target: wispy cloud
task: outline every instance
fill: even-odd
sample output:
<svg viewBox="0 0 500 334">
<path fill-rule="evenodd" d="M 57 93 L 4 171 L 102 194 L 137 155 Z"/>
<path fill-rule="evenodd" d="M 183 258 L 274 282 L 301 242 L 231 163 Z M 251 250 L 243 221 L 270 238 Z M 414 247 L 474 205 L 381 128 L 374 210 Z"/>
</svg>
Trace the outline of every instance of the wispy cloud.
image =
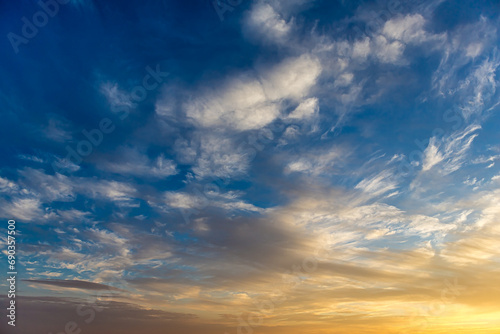
<svg viewBox="0 0 500 334">
<path fill-rule="evenodd" d="M 429 144 L 424 153 L 424 159 L 422 167 L 422 171 L 425 172 L 431 170 L 434 166 L 439 166 L 438 172 L 445 174 L 451 173 L 459 169 L 464 164 L 466 156 L 474 140 L 478 136 L 477 131 L 482 127 L 474 124 L 461 131 L 456 132 L 441 141 L 434 137 L 431 138 Z"/>
</svg>

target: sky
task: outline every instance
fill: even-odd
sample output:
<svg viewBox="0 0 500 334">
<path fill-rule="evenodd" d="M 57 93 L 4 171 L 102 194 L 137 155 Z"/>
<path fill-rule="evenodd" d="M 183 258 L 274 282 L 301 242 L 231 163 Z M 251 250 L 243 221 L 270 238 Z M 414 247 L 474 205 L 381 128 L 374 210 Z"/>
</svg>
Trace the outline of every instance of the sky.
<svg viewBox="0 0 500 334">
<path fill-rule="evenodd" d="M 0 143 L 1 283 L 1 333 L 45 334 L 183 334 L 500 333 L 500 251 L 500 157 L 499 42 L 500 4 L 494 0 L 363 0 L 159 0 L 155 1 L 93 0 L 0 1 Z M 8 220 L 16 220 L 16 327 L 7 324 Z"/>
</svg>

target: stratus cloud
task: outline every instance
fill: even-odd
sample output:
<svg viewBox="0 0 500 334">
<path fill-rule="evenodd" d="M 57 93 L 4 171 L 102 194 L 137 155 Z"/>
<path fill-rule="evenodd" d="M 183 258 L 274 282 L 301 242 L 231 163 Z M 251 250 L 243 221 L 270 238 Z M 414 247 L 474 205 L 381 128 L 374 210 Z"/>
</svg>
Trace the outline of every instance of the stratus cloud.
<svg viewBox="0 0 500 334">
<path fill-rule="evenodd" d="M 24 280 L 24 282 L 40 284 L 53 286 L 65 288 L 69 288 L 89 290 L 113 290 L 118 291 L 119 289 L 106 285 L 98 283 L 91 282 L 78 280 L 71 280 L 49 279 L 44 280 L 36 279 L 32 279 L 30 280 Z"/>
<path fill-rule="evenodd" d="M 241 131 L 261 128 L 269 124 L 280 116 L 281 110 L 281 102 L 286 99 L 294 100 L 299 102 L 308 95 L 315 84 L 321 72 L 321 64 L 317 59 L 309 55 L 304 55 L 297 58 L 288 59 L 269 70 L 261 69 L 256 76 L 248 74 L 240 76 L 227 82 L 221 90 L 212 89 L 202 93 L 202 97 L 193 100 L 185 105 L 186 115 L 198 126 L 206 128 L 217 127 L 226 127 Z"/>
<path fill-rule="evenodd" d="M 19 311 L 19 315 L 29 321 L 20 321 L 16 326 L 16 330 L 22 333 L 54 333 L 65 332 L 65 327 L 74 329 L 76 333 L 90 332 L 96 334 L 101 334 L 118 332 L 124 334 L 132 334 L 142 330 L 151 334 L 170 333 L 185 334 L 203 332 L 209 334 L 223 333 L 227 328 L 206 323 L 199 323 L 197 314 L 169 312 L 158 309 L 144 308 L 136 304 L 113 301 L 109 296 L 101 296 L 100 300 L 93 296 L 82 298 L 54 297 L 32 297 L 18 296 L 19 303 L 23 305 L 23 309 Z M 7 334 L 9 325 L 5 322 L 0 325 L 1 332 Z M 3 304 L 7 299 L 2 297 L 0 300 Z"/>
</svg>

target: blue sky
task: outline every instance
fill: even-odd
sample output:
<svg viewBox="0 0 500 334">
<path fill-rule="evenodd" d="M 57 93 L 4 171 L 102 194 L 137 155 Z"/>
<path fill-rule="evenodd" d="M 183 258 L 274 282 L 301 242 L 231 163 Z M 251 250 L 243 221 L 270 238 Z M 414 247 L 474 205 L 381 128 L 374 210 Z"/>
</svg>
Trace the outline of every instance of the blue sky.
<svg viewBox="0 0 500 334">
<path fill-rule="evenodd" d="M 458 318 L 470 333 L 498 331 L 498 289 L 494 282 L 498 269 L 500 154 L 498 73 L 500 64 L 498 27 L 500 7 L 496 1 L 375 1 L 249 0 L 216 2 L 201 0 L 143 2 L 74 0 L 51 3 L 52 17 L 36 1 L 0 2 L 2 40 L 0 87 L 1 124 L 0 217 L 16 220 L 19 234 L 19 286 L 26 311 L 35 321 L 21 324 L 24 333 L 59 331 L 73 317 L 84 332 L 132 333 L 139 324 L 150 333 L 236 332 L 242 325 L 266 333 L 333 333 L 328 324 L 340 322 L 342 330 L 366 333 L 384 329 L 386 333 L 417 326 L 410 318 L 415 312 L 432 320 L 427 332 L 452 331 Z M 299 284 L 292 289 L 277 289 L 288 298 L 267 314 L 256 307 L 295 265 L 303 266 Z M 447 280 L 456 279 L 465 287 L 462 295 L 443 305 L 446 311 L 437 318 L 428 308 Z M 106 290 L 104 310 L 88 323 L 73 310 Z M 255 327 L 247 317 L 255 311 L 264 322 Z M 129 321 L 116 328 L 116 320 L 130 316 Z M 326 256 L 316 257 L 318 249 L 328 249 Z M 313 257 L 314 270 L 303 265 Z M 44 313 L 53 306 L 59 316 Z M 0 245 L 6 249 L 6 238 L 0 235 Z"/>
</svg>

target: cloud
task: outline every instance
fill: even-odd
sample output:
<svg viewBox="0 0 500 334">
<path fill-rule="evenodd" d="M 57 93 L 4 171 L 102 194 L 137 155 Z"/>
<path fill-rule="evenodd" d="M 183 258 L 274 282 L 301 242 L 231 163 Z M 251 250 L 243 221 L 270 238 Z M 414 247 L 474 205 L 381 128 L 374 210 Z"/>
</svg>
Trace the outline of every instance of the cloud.
<svg viewBox="0 0 500 334">
<path fill-rule="evenodd" d="M 438 144 L 437 143 L 437 139 L 434 137 L 432 137 L 429 142 L 429 144 L 425 151 L 425 156 L 422 168 L 424 172 L 425 171 L 429 170 L 434 166 L 441 162 L 444 158 L 444 157 L 439 150 Z"/>
<path fill-rule="evenodd" d="M 57 215 L 67 222 L 83 222 L 87 220 L 90 213 L 74 209 L 69 209 L 71 210 L 57 210 Z"/>
<path fill-rule="evenodd" d="M 57 173 L 53 175 L 48 175 L 43 171 L 30 168 L 25 168 L 18 173 L 22 178 L 21 183 L 24 187 L 30 190 L 37 198 L 46 203 L 49 203 L 53 201 L 58 201 L 71 202 L 75 200 L 75 191 L 71 181 L 67 176 Z"/>
<path fill-rule="evenodd" d="M 30 297 L 18 296 L 18 301 L 24 306 L 18 312 L 20 317 L 27 318 L 31 321 L 18 321 L 15 328 L 24 333 L 51 332 L 64 331 L 64 328 L 73 328 L 98 334 L 109 333 L 115 331 L 125 334 L 137 333 L 141 328 L 151 334 L 168 333 L 177 333 L 186 334 L 200 331 L 204 328 L 207 333 L 214 334 L 223 331 L 223 327 L 216 327 L 210 324 L 198 323 L 198 316 L 192 313 L 169 312 L 158 309 L 148 309 L 134 304 L 111 300 L 106 296 L 83 299 L 79 298 L 44 297 Z M 7 331 L 5 323 L 1 325 L 0 330 Z"/>
<path fill-rule="evenodd" d="M 385 170 L 376 175 L 369 178 L 366 178 L 359 182 L 355 187 L 355 189 L 359 189 L 365 192 L 372 194 L 373 196 L 377 196 L 388 192 L 397 188 L 397 184 L 394 179 L 395 171 L 393 170 Z"/>
<path fill-rule="evenodd" d="M 417 13 L 404 16 L 398 15 L 386 21 L 381 28 L 375 31 L 371 34 L 346 45 L 344 49 L 344 53 L 350 54 L 353 62 L 363 62 L 369 59 L 383 63 L 391 63 L 395 65 L 404 65 L 408 63 L 404 59 L 404 51 L 408 45 L 420 45 L 424 43 L 431 43 L 431 48 L 439 48 L 444 42 L 446 38 L 446 34 L 435 34 L 427 32 L 424 27 L 428 21 L 420 14 Z M 360 20 L 364 20 L 361 15 Z"/>
<path fill-rule="evenodd" d="M 18 220 L 28 222 L 38 219 L 42 220 L 46 213 L 42 210 L 41 203 L 38 199 L 32 198 L 16 198 L 11 201 L 3 201 L 2 206 L 2 213 L 4 217 L 8 217 L 10 219 Z"/>
<path fill-rule="evenodd" d="M 440 65 L 433 74 L 432 81 L 432 85 L 433 89 L 443 96 L 452 96 L 457 95 L 464 109 L 464 115 L 467 119 L 474 113 L 480 112 L 481 103 L 486 102 L 492 92 L 494 92 L 496 86 L 492 69 L 498 67 L 498 60 L 494 53 L 497 33 L 497 26 L 492 22 L 488 21 L 485 17 L 481 17 L 478 21 L 470 24 L 460 25 L 454 30 L 449 32 L 447 43 L 443 44 L 443 54 Z M 476 58 L 480 59 L 481 65 L 475 66 Z M 465 70 L 467 74 L 465 78 L 461 75 Z M 484 90 L 484 94 L 479 93 Z"/>
<path fill-rule="evenodd" d="M 295 58 L 287 59 L 270 69 L 262 69 L 255 75 L 246 74 L 226 82 L 220 90 L 208 89 L 200 94 L 203 95 L 186 104 L 186 115 L 198 126 L 206 128 L 219 127 L 227 127 L 231 129 L 242 131 L 262 128 L 271 123 L 281 115 L 281 103 L 287 99 L 300 101 L 309 94 L 321 72 L 321 66 L 318 60 L 308 54 Z"/>
<path fill-rule="evenodd" d="M 305 152 L 298 158 L 292 156 L 290 161 L 285 168 L 285 173 L 290 173 L 299 172 L 315 176 L 331 174 L 335 168 L 337 163 L 341 164 L 343 160 L 348 157 L 348 153 L 341 147 L 334 147 L 328 150 L 320 150 L 313 152 Z"/>
<path fill-rule="evenodd" d="M 23 280 L 24 282 L 55 286 L 57 287 L 77 289 L 92 290 L 100 290 L 119 291 L 119 289 L 109 286 L 102 284 L 91 282 L 76 280 L 60 280 L 56 279 L 44 280 L 31 279 L 29 280 Z"/>
<path fill-rule="evenodd" d="M 113 107 L 128 107 L 130 108 L 134 106 L 132 101 L 130 95 L 123 91 L 119 88 L 117 83 L 103 82 L 100 87 L 100 91 L 106 98 L 109 104 Z"/>
<path fill-rule="evenodd" d="M 218 207 L 229 211 L 238 210 L 242 211 L 259 212 L 261 209 L 251 204 L 238 199 L 239 195 L 231 191 L 226 193 L 221 193 L 213 191 L 210 191 L 203 193 L 199 191 L 193 191 L 192 193 L 170 192 L 165 193 L 166 204 L 170 207 L 185 210 L 191 209 L 200 210 L 205 209 L 208 207 Z"/>
<path fill-rule="evenodd" d="M 44 163 L 47 161 L 41 157 L 40 157 L 33 155 L 28 155 L 22 154 L 17 156 L 19 157 L 17 158 L 21 159 L 38 163 Z"/>
<path fill-rule="evenodd" d="M 90 179 L 78 178 L 74 180 L 75 184 L 75 188 L 77 192 L 84 194 L 92 198 L 101 199 L 125 203 L 132 201 L 135 193 L 134 187 L 129 184 L 121 182 L 115 181 L 97 181 Z"/>
<path fill-rule="evenodd" d="M 404 50 L 404 46 L 401 42 L 397 41 L 388 41 L 386 37 L 382 36 L 376 36 L 373 41 L 372 48 L 378 60 L 383 63 L 394 63 L 401 59 Z"/>
<path fill-rule="evenodd" d="M 316 98 L 310 98 L 298 104 L 297 108 L 292 111 L 286 118 L 286 119 L 295 120 L 308 119 L 312 117 L 317 114 L 319 110 L 318 99 Z"/>
<path fill-rule="evenodd" d="M 59 142 L 66 142 L 72 139 L 72 135 L 70 130 L 71 126 L 70 122 L 61 116 L 51 114 L 48 117 L 48 123 L 43 130 L 46 137 L 54 141 Z"/>
<path fill-rule="evenodd" d="M 209 177 L 222 178 L 241 177 L 248 171 L 250 160 L 249 154 L 229 138 L 222 136 L 207 134 L 199 139 L 199 152 L 193 164 L 192 169 L 196 176 L 201 179 Z"/>
<path fill-rule="evenodd" d="M 0 177 L 0 190 L 2 193 L 6 193 L 11 194 L 16 193 L 20 190 L 19 189 L 18 185 L 11 181 L 5 178 Z"/>
<path fill-rule="evenodd" d="M 113 110 L 136 107 L 139 113 L 80 166 L 70 166 L 59 174 L 42 168 L 55 159 L 52 153 L 33 158 L 33 152 L 63 151 L 74 123 L 50 116 L 34 131 L 18 131 L 26 136 L 33 132 L 51 140 L 21 139 L 6 153 L 0 184 L 2 216 L 31 224 L 22 224 L 25 281 L 19 281 L 23 295 L 64 294 L 67 298 L 19 296 L 19 329 L 21 333 L 60 332 L 69 320 L 76 321 L 84 333 L 234 333 L 263 300 L 274 300 L 273 312 L 263 315 L 264 324 L 257 329 L 263 333 L 328 333 L 334 324 L 342 324 L 342 330 L 355 333 L 398 332 L 405 328 L 414 309 L 432 312 L 448 280 L 455 278 L 468 289 L 448 304 L 441 315 L 430 314 L 436 331 L 481 331 L 498 319 L 498 262 L 499 174 L 495 162 L 499 156 L 486 144 L 495 138 L 497 99 L 497 13 L 485 6 L 489 18 L 470 21 L 476 14 L 465 6 L 452 7 L 457 15 L 443 20 L 440 0 L 418 5 L 408 2 L 403 14 L 389 16 L 380 3 L 354 4 L 300 0 L 259 0 L 233 8 L 219 29 L 204 21 L 205 9 L 196 21 L 170 19 L 185 16 L 185 6 L 168 6 L 167 19 L 150 15 L 151 5 L 136 8 L 143 20 L 129 20 L 131 31 L 111 30 L 112 45 L 99 62 L 84 52 L 66 60 L 96 74 L 103 68 L 119 78 L 98 82 L 100 92 L 91 92 L 73 80 L 78 71 L 66 77 L 65 55 L 55 54 L 65 71 L 43 70 L 43 55 L 36 68 L 41 78 L 74 83 L 78 96 L 69 95 L 56 103 L 74 121 L 82 118 L 72 107 L 100 112 L 98 102 L 105 98 Z M 167 57 L 175 78 L 157 99 L 154 93 L 146 103 L 136 106 L 122 87 L 130 86 L 124 70 L 139 68 L 163 55 Z M 400 176 L 397 168 L 415 148 L 412 139 L 434 130 L 440 112 L 449 107 L 462 113 L 459 126 L 430 138 L 414 168 L 421 165 L 421 171 Z M 9 109 L 6 118 L 26 115 L 10 101 L 39 101 L 36 96 L 51 96 L 47 83 L 36 85 L 36 94 L 0 97 Z M 107 300 L 90 324 L 74 310 L 82 305 L 91 310 L 93 297 L 105 291 Z M 353 37 L 356 27 L 368 26 L 375 15 L 384 20 L 368 34 Z M 88 27 L 89 40 L 105 45 L 108 35 Z M 128 7 L 109 5 L 116 17 L 132 17 Z M 147 38 L 134 38 L 146 32 L 156 31 Z M 11 129 L 24 129 L 21 121 Z M 1 246 L 8 240 L 0 235 Z M 2 90 L 11 95 L 13 87 Z"/>
<path fill-rule="evenodd" d="M 164 195 L 168 205 L 174 208 L 184 209 L 188 209 L 192 208 L 201 207 L 204 205 L 205 198 L 191 195 L 183 193 L 173 192 L 168 192 Z"/>
<path fill-rule="evenodd" d="M 465 80 L 471 85 L 472 95 L 464 102 L 461 109 L 465 119 L 469 120 L 472 116 L 484 114 L 488 105 L 490 105 L 490 101 L 495 96 L 497 83 L 496 77 L 496 73 L 500 65 L 500 60 L 496 59 L 491 60 L 487 59 Z M 498 101 L 491 101 L 495 103 Z"/>
<path fill-rule="evenodd" d="M 167 160 L 163 154 L 158 155 L 155 159 L 151 159 L 146 155 L 133 148 L 123 148 L 116 151 L 116 157 L 111 161 L 108 160 L 98 164 L 99 168 L 115 173 L 124 175 L 128 175 L 146 178 L 167 178 L 167 177 L 178 174 L 177 165 L 173 160 L 168 159 Z"/>
<path fill-rule="evenodd" d="M 424 30 L 424 26 L 426 22 L 423 16 L 419 14 L 412 14 L 414 15 L 400 16 L 395 18 L 387 21 L 384 25 L 382 29 L 382 34 L 391 39 L 398 40 L 406 44 L 412 43 L 413 44 L 419 44 L 429 40 L 432 35 L 428 33 Z"/>
<path fill-rule="evenodd" d="M 271 5 L 263 1 L 259 1 L 253 5 L 246 18 L 246 29 L 250 35 L 254 35 L 255 39 L 259 39 L 260 41 L 265 40 L 276 43 L 283 43 L 289 35 L 293 25 L 293 22 L 286 22 L 281 16 Z"/>
<path fill-rule="evenodd" d="M 439 166 L 438 172 L 445 175 L 453 172 L 459 169 L 464 164 L 466 155 L 478 134 L 474 132 L 482 128 L 478 125 L 472 124 L 465 129 L 454 132 L 451 136 L 447 137 L 440 141 L 435 137 L 430 138 L 429 144 L 424 152 L 424 158 L 422 167 L 422 171 L 426 172 L 430 170 L 435 166 Z"/>
</svg>

